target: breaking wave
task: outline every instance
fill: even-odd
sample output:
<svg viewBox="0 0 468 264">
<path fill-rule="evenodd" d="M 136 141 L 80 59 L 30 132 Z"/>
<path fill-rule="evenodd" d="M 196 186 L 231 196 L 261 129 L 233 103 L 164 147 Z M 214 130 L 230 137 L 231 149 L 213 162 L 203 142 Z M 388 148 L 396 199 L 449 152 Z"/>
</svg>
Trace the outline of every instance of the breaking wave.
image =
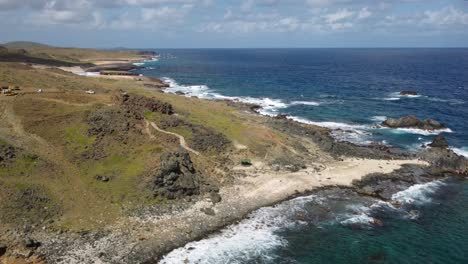
<svg viewBox="0 0 468 264">
<path fill-rule="evenodd" d="M 457 154 L 463 156 L 467 158 L 468 158 L 468 147 L 463 147 L 461 148 L 450 148 Z"/>
<path fill-rule="evenodd" d="M 231 225 L 205 239 L 189 243 L 182 247 L 174 250 L 163 257 L 160 264 L 181 263 L 197 263 L 202 264 L 225 263 L 275 263 L 275 250 L 287 246 L 288 242 L 281 234 L 285 230 L 305 227 L 310 224 L 318 226 L 339 224 L 345 226 L 359 226 L 365 228 L 370 228 L 383 223 L 375 217 L 381 212 L 406 219 L 416 219 L 420 213 L 412 207 L 406 207 L 406 205 L 420 205 L 432 201 L 431 196 L 444 184 L 441 180 L 427 183 L 415 185 L 392 196 L 392 201 L 388 202 L 361 196 L 344 191 L 325 194 L 319 194 L 296 198 L 271 207 L 265 207 L 252 212 L 248 217 L 237 224 Z M 402 206 L 396 207 L 392 204 L 396 202 Z M 343 201 L 347 201 L 347 205 L 342 206 Z"/>
<path fill-rule="evenodd" d="M 313 196 L 302 197 L 291 200 L 272 207 L 265 207 L 257 210 L 252 213 L 245 219 L 238 224 L 232 225 L 224 229 L 219 233 L 202 240 L 190 243 L 169 253 L 161 260 L 160 264 L 183 263 L 197 263 L 201 264 L 222 263 L 246 263 L 254 259 L 262 263 L 270 261 L 274 258 L 272 251 L 276 248 L 283 247 L 288 243 L 276 232 L 301 223 L 293 219 L 294 212 L 295 213 L 303 208 L 304 203 L 314 200 L 317 196 Z"/>
<path fill-rule="evenodd" d="M 431 202 L 432 201 L 431 196 L 441 187 L 445 185 L 445 182 L 439 181 L 434 181 L 422 184 L 417 184 L 412 186 L 405 190 L 399 192 L 392 195 L 392 200 L 399 202 L 403 204 L 416 204 L 418 205 Z"/>
</svg>

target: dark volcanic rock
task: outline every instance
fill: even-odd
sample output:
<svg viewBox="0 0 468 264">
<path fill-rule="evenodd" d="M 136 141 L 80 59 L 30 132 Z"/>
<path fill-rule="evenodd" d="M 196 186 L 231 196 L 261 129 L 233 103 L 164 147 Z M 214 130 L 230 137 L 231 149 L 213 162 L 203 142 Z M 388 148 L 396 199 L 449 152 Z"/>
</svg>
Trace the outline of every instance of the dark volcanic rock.
<svg viewBox="0 0 468 264">
<path fill-rule="evenodd" d="M 42 244 L 40 242 L 30 238 L 28 238 L 24 241 L 24 245 L 26 248 L 30 248 L 35 249 L 41 246 Z"/>
<path fill-rule="evenodd" d="M 86 120 L 89 125 L 88 134 L 91 135 L 102 136 L 112 134 L 124 134 L 128 132 L 134 124 L 132 125 L 130 121 L 131 117 L 130 115 L 117 109 L 110 108 L 102 108 L 88 114 Z"/>
<path fill-rule="evenodd" d="M 447 128 L 444 125 L 437 121 L 432 119 L 422 120 L 421 120 L 414 116 L 406 116 L 408 117 L 403 117 L 398 119 L 392 118 L 387 118 L 382 124 L 383 126 L 393 128 L 414 128 L 428 130 L 434 130 Z"/>
<path fill-rule="evenodd" d="M 438 135 L 433 141 L 433 142 L 428 145 L 428 146 L 436 148 L 448 148 L 448 143 L 444 137 L 440 135 Z"/>
<path fill-rule="evenodd" d="M 189 155 L 186 151 L 180 150 L 176 152 L 163 154 L 161 158 L 161 166 L 154 177 L 154 184 L 153 189 L 156 196 L 161 196 L 170 199 L 183 198 L 181 197 L 196 195 L 200 193 L 200 176 L 197 174 Z"/>
<path fill-rule="evenodd" d="M 429 162 L 431 165 L 427 170 L 429 174 L 440 176 L 447 174 L 451 175 L 468 176 L 468 161 L 465 157 L 458 155 L 451 150 L 446 148 L 431 148 L 423 151 L 419 154 L 421 158 Z"/>
<path fill-rule="evenodd" d="M 106 182 L 110 181 L 110 178 L 106 176 L 100 175 L 98 175 L 94 178 L 97 180 L 102 182 Z"/>
<path fill-rule="evenodd" d="M 175 113 L 171 104 L 170 104 L 156 99 L 134 94 L 119 94 L 113 97 L 115 103 L 121 106 L 130 112 L 135 114 L 139 119 L 143 119 L 144 113 L 148 111 L 152 112 L 156 112 L 169 115 Z"/>
<path fill-rule="evenodd" d="M 4 145 L 0 144 L 0 165 L 5 164 L 14 160 L 15 159 L 17 154 L 15 153 L 17 152 L 15 148 L 11 146 L 7 145 Z"/>
<path fill-rule="evenodd" d="M 365 195 L 377 197 L 386 200 L 390 200 L 393 194 L 408 188 L 417 183 L 427 182 L 431 180 L 431 177 L 426 172 L 424 167 L 416 165 L 403 165 L 400 169 L 388 174 L 375 173 L 367 175 L 360 180 L 353 181 L 353 185 L 358 193 Z"/>
<path fill-rule="evenodd" d="M 0 257 L 1 257 L 5 254 L 6 254 L 8 247 L 4 245 L 0 244 Z"/>
<path fill-rule="evenodd" d="M 411 90 L 404 90 L 400 92 L 400 95 L 417 95 L 419 94 L 415 91 Z"/>
</svg>

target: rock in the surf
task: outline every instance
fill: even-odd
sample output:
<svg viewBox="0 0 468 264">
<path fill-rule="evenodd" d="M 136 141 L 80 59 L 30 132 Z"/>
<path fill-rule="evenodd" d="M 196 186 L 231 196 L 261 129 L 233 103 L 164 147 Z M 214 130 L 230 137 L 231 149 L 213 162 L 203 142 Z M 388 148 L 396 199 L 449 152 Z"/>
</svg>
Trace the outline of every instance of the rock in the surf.
<svg viewBox="0 0 468 264">
<path fill-rule="evenodd" d="M 398 119 L 394 118 L 388 118 L 382 123 L 382 127 L 383 126 L 391 128 L 413 128 L 427 130 L 435 130 L 442 129 L 446 128 L 443 124 L 435 120 L 431 119 L 421 120 L 416 117 L 416 116 L 411 115 L 409 116 L 403 117 Z"/>
<path fill-rule="evenodd" d="M 416 91 L 412 90 L 404 90 L 400 92 L 400 95 L 418 95 L 418 93 Z"/>
</svg>

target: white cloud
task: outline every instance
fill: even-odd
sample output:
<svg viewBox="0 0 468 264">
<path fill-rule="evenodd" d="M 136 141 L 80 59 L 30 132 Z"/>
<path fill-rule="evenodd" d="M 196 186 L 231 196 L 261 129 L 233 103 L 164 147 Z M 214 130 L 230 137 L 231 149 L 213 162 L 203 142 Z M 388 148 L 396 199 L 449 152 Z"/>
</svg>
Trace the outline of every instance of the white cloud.
<svg viewBox="0 0 468 264">
<path fill-rule="evenodd" d="M 364 19 L 370 17 L 372 14 L 373 13 L 369 11 L 368 7 L 364 7 L 359 11 L 358 16 L 359 19 Z"/>
<path fill-rule="evenodd" d="M 352 17 L 355 13 L 346 9 L 341 9 L 336 12 L 327 14 L 322 16 L 326 19 L 326 21 L 331 24 L 334 23 L 335 23 L 339 21 L 347 19 Z"/>
<path fill-rule="evenodd" d="M 451 6 L 439 10 L 429 11 L 424 11 L 424 17 L 421 22 L 423 24 L 434 25 L 440 27 L 455 26 L 453 25 L 461 26 L 468 25 L 468 13 L 462 11 L 457 9 Z"/>
</svg>

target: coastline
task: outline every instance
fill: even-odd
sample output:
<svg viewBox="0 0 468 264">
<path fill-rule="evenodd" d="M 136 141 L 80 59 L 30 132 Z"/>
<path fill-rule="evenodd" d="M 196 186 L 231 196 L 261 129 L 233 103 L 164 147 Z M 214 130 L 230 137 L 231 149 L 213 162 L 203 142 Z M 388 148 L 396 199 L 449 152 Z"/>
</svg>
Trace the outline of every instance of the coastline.
<svg viewBox="0 0 468 264">
<path fill-rule="evenodd" d="M 51 237 L 45 232 L 38 235 L 43 244 L 38 252 L 47 257 L 49 261 L 60 263 L 92 263 L 97 259 L 112 263 L 127 263 L 156 262 L 173 249 L 183 246 L 188 242 L 201 239 L 245 218 L 249 213 L 263 207 L 274 205 L 295 197 L 307 195 L 323 188 L 339 187 L 356 189 L 360 194 L 381 197 L 378 191 L 382 182 L 390 179 L 398 182 L 391 191 L 395 192 L 411 185 L 444 176 L 445 172 L 441 173 L 435 169 L 440 153 L 434 153 L 434 157 L 411 154 L 397 149 L 379 145 L 361 146 L 345 142 L 339 142 L 330 135 L 330 129 L 312 124 L 304 124 L 291 119 L 259 115 L 257 105 L 220 99 L 221 103 L 232 106 L 244 115 L 249 115 L 259 124 L 275 129 L 298 140 L 303 146 L 298 150 L 289 146 L 279 146 L 294 154 L 292 160 L 276 166 L 257 159 L 251 167 L 233 166 L 227 173 L 229 181 L 222 184 L 218 195 L 207 193 L 200 196 L 169 204 L 164 208 L 158 207 L 134 213 L 131 217 L 122 217 L 117 224 L 107 227 L 103 230 L 86 232 L 78 235 L 71 233 L 58 234 Z M 396 171 L 405 169 L 405 173 L 412 175 L 410 180 L 401 178 Z M 156 86 L 145 89 L 159 92 L 168 86 Z M 234 146 L 239 150 L 245 147 L 234 142 Z M 421 170 L 425 173 L 430 172 L 430 176 L 420 175 Z M 204 98 L 191 98 L 193 103 Z M 453 173 L 454 169 L 448 169 L 448 174 Z M 314 157 L 313 162 L 307 161 L 310 157 Z M 152 78 L 148 77 L 150 81 L 159 82 Z M 289 166 L 297 160 L 297 165 Z"/>
</svg>

